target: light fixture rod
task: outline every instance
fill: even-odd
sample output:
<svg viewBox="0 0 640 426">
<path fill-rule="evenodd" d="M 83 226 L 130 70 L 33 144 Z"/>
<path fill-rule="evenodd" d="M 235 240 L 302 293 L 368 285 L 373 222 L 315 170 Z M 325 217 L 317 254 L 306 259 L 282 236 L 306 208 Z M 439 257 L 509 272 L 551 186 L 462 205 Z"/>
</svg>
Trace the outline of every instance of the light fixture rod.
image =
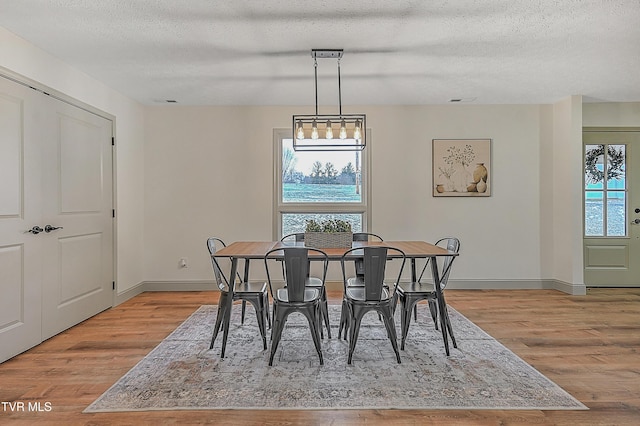
<svg viewBox="0 0 640 426">
<path fill-rule="evenodd" d="M 292 126 L 294 131 L 293 146 L 294 151 L 362 151 L 366 146 L 366 114 L 343 114 L 342 107 L 341 60 L 343 53 L 343 49 L 312 49 L 311 55 L 314 60 L 315 115 L 308 115 L 294 114 Z M 339 114 L 319 114 L 318 71 L 317 58 L 326 59 L 333 59 L 337 60 Z M 335 139 L 333 125 L 339 122 L 339 137 Z"/>
<path fill-rule="evenodd" d="M 318 85 L 317 66 L 317 58 L 316 60 L 314 56 L 314 63 L 315 83 L 315 111 L 316 117 L 318 114 Z"/>
<path fill-rule="evenodd" d="M 341 93 L 341 83 L 340 64 L 340 59 L 337 60 L 338 72 L 338 83 L 339 103 L 339 115 L 342 116 L 342 112 Z"/>
</svg>

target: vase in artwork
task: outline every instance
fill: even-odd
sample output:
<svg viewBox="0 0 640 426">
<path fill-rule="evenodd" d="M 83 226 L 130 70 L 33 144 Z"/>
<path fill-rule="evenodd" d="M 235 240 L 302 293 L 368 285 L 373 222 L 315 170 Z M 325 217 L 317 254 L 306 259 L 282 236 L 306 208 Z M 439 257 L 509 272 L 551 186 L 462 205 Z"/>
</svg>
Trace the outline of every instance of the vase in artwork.
<svg viewBox="0 0 640 426">
<path fill-rule="evenodd" d="M 481 180 L 485 182 L 486 183 L 488 175 L 488 172 L 486 168 L 483 163 L 477 163 L 477 167 L 475 169 L 473 173 L 473 183 L 477 183 Z"/>
<path fill-rule="evenodd" d="M 458 164 L 455 168 L 455 173 L 452 175 L 451 180 L 453 184 L 453 190 L 456 192 L 467 192 L 467 189 L 472 179 L 471 173 L 462 164 Z"/>
<path fill-rule="evenodd" d="M 481 179 L 477 182 L 476 187 L 476 189 L 478 193 L 482 193 L 486 192 L 487 188 L 487 183 L 482 179 Z"/>
</svg>

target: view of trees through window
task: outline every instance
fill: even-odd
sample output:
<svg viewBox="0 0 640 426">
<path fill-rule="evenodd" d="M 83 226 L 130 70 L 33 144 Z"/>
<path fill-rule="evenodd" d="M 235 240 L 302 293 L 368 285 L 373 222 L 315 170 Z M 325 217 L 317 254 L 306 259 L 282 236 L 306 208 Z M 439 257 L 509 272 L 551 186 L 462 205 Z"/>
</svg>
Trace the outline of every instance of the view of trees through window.
<svg viewBox="0 0 640 426">
<path fill-rule="evenodd" d="M 281 180 L 281 199 L 279 200 L 282 235 L 295 232 L 303 232 L 306 219 L 320 221 L 331 219 L 340 219 L 349 221 L 356 232 L 363 230 L 363 215 L 366 209 L 362 178 L 362 151 L 294 151 L 292 139 L 282 139 Z"/>
<path fill-rule="evenodd" d="M 585 145 L 585 236 L 606 236 L 617 237 L 626 235 L 626 205 L 627 199 L 626 176 L 626 145 Z"/>
</svg>

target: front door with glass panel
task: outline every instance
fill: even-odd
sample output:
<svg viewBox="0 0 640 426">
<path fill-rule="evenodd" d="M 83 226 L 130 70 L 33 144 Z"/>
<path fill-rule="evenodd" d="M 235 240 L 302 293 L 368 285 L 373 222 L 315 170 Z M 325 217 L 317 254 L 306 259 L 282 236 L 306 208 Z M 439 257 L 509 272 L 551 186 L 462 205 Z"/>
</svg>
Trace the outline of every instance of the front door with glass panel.
<svg viewBox="0 0 640 426">
<path fill-rule="evenodd" d="M 584 185 L 584 278 L 586 286 L 626 287 L 640 287 L 640 129 L 584 129 L 583 131 L 585 176 Z"/>
</svg>

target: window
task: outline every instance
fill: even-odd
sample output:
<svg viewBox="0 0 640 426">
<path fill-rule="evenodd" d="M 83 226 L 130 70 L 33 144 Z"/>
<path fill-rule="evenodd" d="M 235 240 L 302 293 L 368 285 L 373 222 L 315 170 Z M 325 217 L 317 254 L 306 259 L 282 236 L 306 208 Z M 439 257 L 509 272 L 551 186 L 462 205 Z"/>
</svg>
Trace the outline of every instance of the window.
<svg viewBox="0 0 640 426">
<path fill-rule="evenodd" d="M 585 145 L 585 237 L 615 237 L 626 236 L 627 232 L 626 225 L 626 206 L 627 198 L 626 175 L 626 145 L 620 145 L 599 144 L 597 145 Z"/>
<path fill-rule="evenodd" d="M 366 231 L 370 221 L 369 196 L 368 159 L 367 150 L 359 151 L 343 151 L 309 152 L 294 151 L 291 130 L 278 130 L 274 131 L 276 165 L 275 218 L 274 235 L 277 240 L 288 233 L 304 232 L 306 220 L 311 219 L 318 221 L 329 219 L 341 219 L 350 222 L 354 232 Z"/>
</svg>

